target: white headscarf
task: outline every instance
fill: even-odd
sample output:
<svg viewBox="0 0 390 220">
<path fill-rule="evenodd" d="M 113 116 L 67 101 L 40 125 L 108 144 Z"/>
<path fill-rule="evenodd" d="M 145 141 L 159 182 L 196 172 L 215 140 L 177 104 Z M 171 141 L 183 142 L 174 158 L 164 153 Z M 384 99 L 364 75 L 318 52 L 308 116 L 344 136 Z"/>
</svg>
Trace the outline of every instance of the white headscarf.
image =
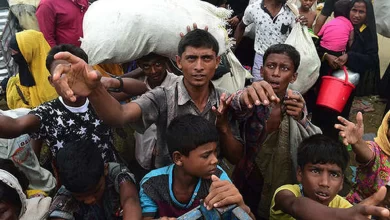
<svg viewBox="0 0 390 220">
<path fill-rule="evenodd" d="M 26 195 L 25 195 L 21 186 L 17 178 L 8 172 L 4 170 L 0 169 L 0 181 L 1 181 L 10 187 L 14 189 L 15 189 L 18 194 L 22 205 L 21 210 L 19 215 L 19 219 L 26 211 Z"/>
</svg>

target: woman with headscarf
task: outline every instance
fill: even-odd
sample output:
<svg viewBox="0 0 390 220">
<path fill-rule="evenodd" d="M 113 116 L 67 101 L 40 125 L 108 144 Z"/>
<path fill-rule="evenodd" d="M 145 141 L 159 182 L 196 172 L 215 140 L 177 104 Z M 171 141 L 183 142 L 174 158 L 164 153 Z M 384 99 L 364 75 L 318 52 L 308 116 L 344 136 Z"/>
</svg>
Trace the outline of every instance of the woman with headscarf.
<svg viewBox="0 0 390 220">
<path fill-rule="evenodd" d="M 327 75 L 331 69 L 336 70 L 346 66 L 349 71 L 355 72 L 360 75 L 360 81 L 355 91 L 352 92 L 341 114 L 344 118 L 348 118 L 355 95 L 358 91 L 371 89 L 371 91 L 366 91 L 363 93 L 375 93 L 379 84 L 379 67 L 378 44 L 373 7 L 370 0 L 352 0 L 349 12 L 349 18 L 354 27 L 354 37 L 352 45 L 348 48 L 346 53 L 338 57 L 325 53 L 319 54 L 323 61 L 321 65 L 320 75 Z M 314 109 L 312 123 L 317 125 L 322 129 L 324 134 L 334 138 L 338 138 L 338 134 L 336 129 L 334 129 L 334 124 L 337 123 L 337 112 L 332 111 L 316 106 Z"/>
<path fill-rule="evenodd" d="M 365 142 L 362 138 L 364 133 L 363 114 L 359 112 L 356 117 L 357 125 L 351 122 L 342 117 L 338 118 L 341 123 L 336 125 L 335 127 L 340 130 L 340 135 L 343 139 L 345 145 L 351 144 L 353 150 L 356 155 L 356 160 L 358 164 L 356 178 L 356 182 L 351 191 L 347 196 L 346 199 L 353 204 L 358 203 L 378 191 L 381 186 L 385 186 L 390 180 L 390 132 L 389 128 L 390 118 L 390 110 L 385 116 L 377 132 L 377 137 L 372 141 Z"/>
<path fill-rule="evenodd" d="M 21 108 L 33 108 L 45 102 L 52 100 L 58 96 L 53 86 L 50 85 L 48 78 L 50 73 L 46 68 L 46 57 L 50 49 L 50 47 L 46 41 L 42 33 L 34 30 L 27 30 L 18 33 L 12 37 L 9 47 L 10 46 L 13 59 L 18 65 L 20 73 L 10 79 L 7 86 L 7 104 L 10 109 Z"/>
</svg>

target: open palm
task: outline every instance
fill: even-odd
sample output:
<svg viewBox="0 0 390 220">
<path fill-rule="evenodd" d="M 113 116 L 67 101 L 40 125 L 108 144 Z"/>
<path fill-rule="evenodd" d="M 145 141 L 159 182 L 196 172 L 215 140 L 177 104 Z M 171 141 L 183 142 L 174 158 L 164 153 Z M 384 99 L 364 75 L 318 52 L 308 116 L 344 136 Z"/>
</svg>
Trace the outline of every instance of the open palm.
<svg viewBox="0 0 390 220">
<path fill-rule="evenodd" d="M 355 124 L 342 117 L 339 116 L 338 119 L 341 123 L 342 124 L 336 124 L 335 127 L 336 129 L 340 130 L 339 134 L 343 139 L 343 143 L 346 145 L 350 144 L 354 145 L 355 144 L 362 139 L 364 132 L 364 130 L 363 117 L 361 112 L 357 113 L 356 118 L 357 123 Z"/>
</svg>

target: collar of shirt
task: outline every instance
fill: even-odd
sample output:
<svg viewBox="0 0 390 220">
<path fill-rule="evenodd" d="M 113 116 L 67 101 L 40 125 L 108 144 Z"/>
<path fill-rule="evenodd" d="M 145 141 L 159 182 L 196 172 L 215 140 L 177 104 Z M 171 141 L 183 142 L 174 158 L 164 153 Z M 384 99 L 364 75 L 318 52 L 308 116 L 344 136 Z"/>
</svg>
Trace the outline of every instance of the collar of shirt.
<svg viewBox="0 0 390 220">
<path fill-rule="evenodd" d="M 192 99 L 187 90 L 184 84 L 184 77 L 183 79 L 179 81 L 177 86 L 178 96 L 178 105 L 183 105 L 187 103 L 188 101 L 192 101 Z M 216 91 L 215 93 L 215 88 L 212 82 L 210 81 L 209 85 L 210 89 L 210 95 L 209 93 L 208 103 L 209 101 L 211 105 L 216 105 L 218 108 L 219 102 L 218 104 L 219 96 L 218 98 Z"/>
</svg>

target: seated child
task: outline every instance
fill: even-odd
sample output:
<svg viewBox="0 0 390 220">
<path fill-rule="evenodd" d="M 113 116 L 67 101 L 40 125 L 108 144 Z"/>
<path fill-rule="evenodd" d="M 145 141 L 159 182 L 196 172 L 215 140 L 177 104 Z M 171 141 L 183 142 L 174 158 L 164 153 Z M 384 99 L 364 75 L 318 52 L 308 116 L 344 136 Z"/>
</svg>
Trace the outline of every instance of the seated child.
<svg viewBox="0 0 390 220">
<path fill-rule="evenodd" d="M 299 8 L 299 13 L 300 15 L 304 15 L 307 19 L 308 21 L 307 26 L 312 33 L 312 27 L 317 15 L 316 11 L 311 10 L 311 9 L 313 5 L 316 1 L 317 0 L 300 0 L 301 5 Z"/>
<path fill-rule="evenodd" d="M 317 210 L 317 215 L 323 215 L 319 211 L 317 203 L 333 208 L 348 208 L 353 206 L 349 202 L 336 194 L 342 189 L 344 172 L 347 166 L 349 159 L 349 155 L 347 149 L 340 143 L 321 134 L 318 135 L 314 135 L 304 140 L 300 145 L 298 149 L 298 165 L 296 177 L 300 184 L 290 185 L 283 185 L 276 190 L 271 204 L 270 215 L 270 219 L 274 220 L 279 219 L 307 219 L 308 213 L 313 212 L 312 210 Z M 299 198 L 308 198 L 304 206 L 297 206 Z M 334 219 L 330 217 L 327 219 Z"/>
<path fill-rule="evenodd" d="M 343 139 L 345 145 L 351 144 L 353 152 L 356 154 L 356 160 L 358 164 L 356 179 L 356 183 L 346 198 L 348 201 L 354 204 L 359 203 L 379 190 L 380 186 L 385 186 L 390 180 L 390 175 L 389 171 L 390 165 L 390 145 L 389 141 L 390 137 L 390 132 L 389 128 L 390 120 L 390 110 L 383 119 L 382 123 L 377 132 L 377 137 L 372 141 L 363 141 L 364 127 L 362 113 L 358 113 L 356 117 L 357 125 L 341 117 L 338 118 L 341 123 L 334 126 L 340 130 L 340 135 Z"/>
<path fill-rule="evenodd" d="M 124 166 L 117 163 L 104 163 L 99 149 L 95 147 L 92 141 L 83 141 L 71 142 L 65 145 L 57 154 L 57 163 L 60 181 L 63 185 L 56 194 L 50 207 L 50 218 L 59 219 L 141 219 L 141 211 L 139 203 L 138 194 L 135 184 L 134 175 Z"/>
<path fill-rule="evenodd" d="M 224 171 L 218 165 L 217 152 L 218 132 L 215 126 L 201 116 L 189 115 L 185 115 L 175 118 L 169 125 L 166 135 L 169 152 L 174 163 L 168 166 L 157 169 L 150 172 L 145 176 L 141 182 L 140 191 L 140 197 L 143 219 L 151 219 L 163 217 L 178 217 L 198 206 L 203 198 L 206 205 L 210 210 L 213 207 L 220 207 L 225 205 L 236 204 L 249 213 L 250 212 L 244 203 L 241 196 Z M 226 204 L 226 200 L 231 200 L 227 203 Z"/>
<path fill-rule="evenodd" d="M 335 3 L 334 17 L 336 17 L 330 21 L 323 26 L 322 27 L 318 34 L 320 38 L 320 44 L 319 53 L 323 54 L 323 60 L 327 53 L 336 56 L 341 56 L 346 50 L 349 41 L 349 46 L 353 41 L 353 32 L 354 28 L 349 18 L 350 0 L 340 0 Z"/>
</svg>

